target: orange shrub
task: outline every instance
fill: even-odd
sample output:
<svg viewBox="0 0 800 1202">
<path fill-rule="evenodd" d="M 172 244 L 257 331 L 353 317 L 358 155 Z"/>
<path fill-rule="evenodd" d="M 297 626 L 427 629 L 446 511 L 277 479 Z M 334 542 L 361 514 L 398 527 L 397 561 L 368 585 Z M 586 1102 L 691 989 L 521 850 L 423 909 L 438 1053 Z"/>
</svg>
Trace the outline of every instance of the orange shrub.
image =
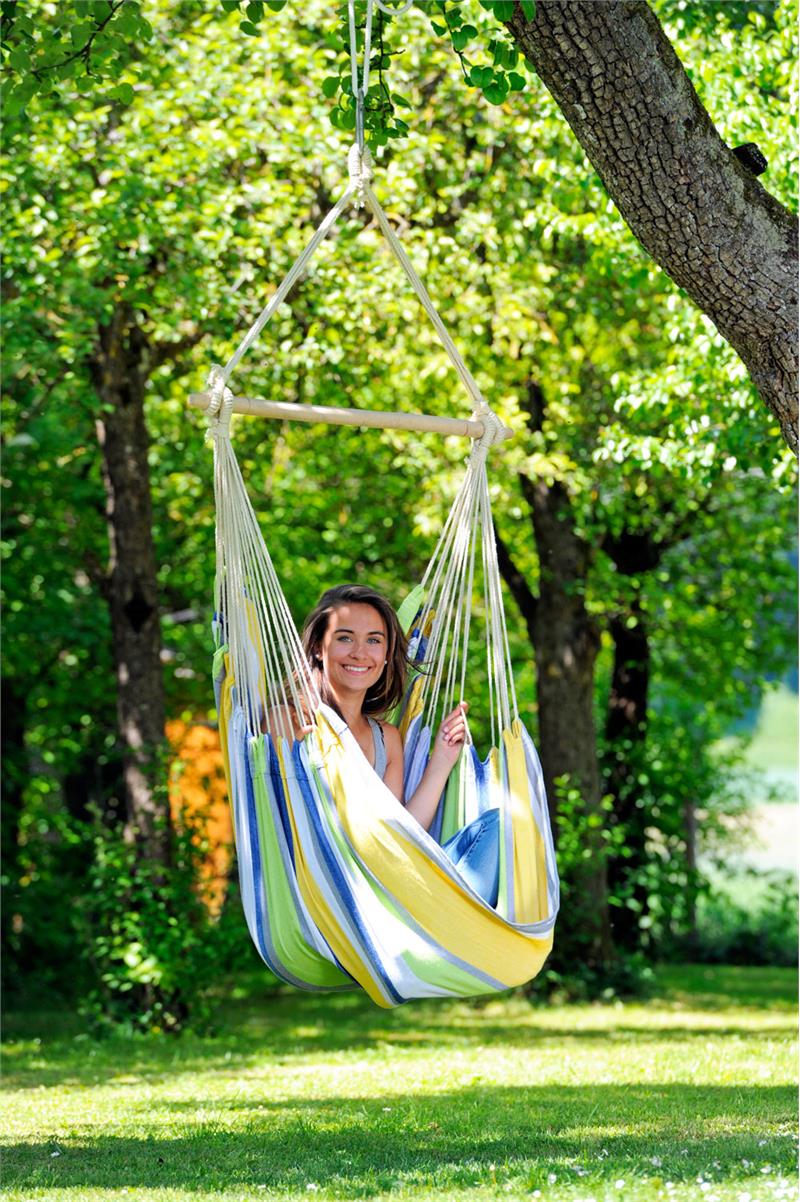
<svg viewBox="0 0 800 1202">
<path fill-rule="evenodd" d="M 201 847 L 205 841 L 206 848 L 200 862 L 202 889 L 212 913 L 219 913 L 223 903 L 232 861 L 233 829 L 218 731 L 203 722 L 188 723 L 180 719 L 172 719 L 166 723 L 166 734 L 174 753 L 170 772 L 169 791 L 171 816 L 174 825 L 186 820 L 199 827 L 194 841 Z"/>
</svg>

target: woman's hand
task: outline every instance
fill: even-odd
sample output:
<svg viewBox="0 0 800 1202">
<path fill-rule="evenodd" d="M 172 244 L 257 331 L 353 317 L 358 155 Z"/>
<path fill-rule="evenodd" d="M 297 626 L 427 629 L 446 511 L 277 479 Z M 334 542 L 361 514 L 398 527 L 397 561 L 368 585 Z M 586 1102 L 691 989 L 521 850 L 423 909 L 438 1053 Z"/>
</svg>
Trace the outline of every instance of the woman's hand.
<svg viewBox="0 0 800 1202">
<path fill-rule="evenodd" d="M 437 734 L 432 754 L 432 759 L 436 759 L 440 764 L 445 765 L 450 769 L 457 761 L 467 736 L 467 725 L 466 716 L 469 706 L 467 702 L 462 701 L 444 719 Z"/>
</svg>

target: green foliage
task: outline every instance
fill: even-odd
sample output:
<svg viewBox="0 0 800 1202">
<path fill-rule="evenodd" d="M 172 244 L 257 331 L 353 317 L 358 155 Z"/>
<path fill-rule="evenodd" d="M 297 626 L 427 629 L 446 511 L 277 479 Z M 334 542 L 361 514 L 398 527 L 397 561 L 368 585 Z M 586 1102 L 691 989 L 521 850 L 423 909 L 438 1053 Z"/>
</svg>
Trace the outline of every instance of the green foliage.
<svg viewBox="0 0 800 1202">
<path fill-rule="evenodd" d="M 427 9 L 433 31 L 440 36 L 448 36 L 461 68 L 463 78 L 468 86 L 480 89 L 485 99 L 493 105 L 502 105 L 511 92 L 525 91 L 526 80 L 516 69 L 521 62 L 519 51 L 509 36 L 498 31 L 497 25 L 480 19 L 478 27 L 465 19 L 470 7 L 445 0 L 438 0 Z M 481 0 L 480 8 L 497 22 L 507 22 L 514 14 L 514 3 Z M 522 8 L 528 21 L 534 20 L 535 5 L 529 0 Z M 491 64 L 482 64 L 474 59 L 481 54 L 488 56 Z M 469 45 L 469 54 L 464 53 Z"/>
<path fill-rule="evenodd" d="M 98 1030 L 120 1029 L 172 1033 L 189 1026 L 198 1031 L 207 1028 L 213 1011 L 212 992 L 230 963 L 230 944 L 242 952 L 241 924 L 237 916 L 235 925 L 211 918 L 199 877 L 199 860 L 208 849 L 202 812 L 184 818 L 172 837 L 171 862 L 167 869 L 144 859 L 134 842 L 127 841 L 120 831 L 109 828 L 96 813 L 92 841 L 93 853 L 84 894 L 79 902 L 77 919 L 81 953 L 91 970 L 91 983 L 80 999 L 80 1011 Z"/>
<path fill-rule="evenodd" d="M 699 899 L 696 930 L 679 945 L 676 955 L 690 955 L 693 960 L 700 963 L 793 966 L 798 963 L 798 912 L 797 879 L 793 874 L 774 872 L 768 873 L 744 873 L 730 881 L 722 880 L 704 890 Z M 748 893 L 753 900 L 746 900 Z"/>
<path fill-rule="evenodd" d="M 48 97 L 72 87 L 84 95 L 88 105 L 111 102 L 124 106 L 130 105 L 134 98 L 134 87 L 126 80 L 107 86 L 126 74 L 140 54 L 141 47 L 153 39 L 153 28 L 143 14 L 143 4 L 136 0 L 66 0 L 32 7 L 13 0 L 3 0 L 0 10 L 4 75 L 2 101 L 5 117 L 13 117 L 24 111 L 35 96 Z"/>
</svg>

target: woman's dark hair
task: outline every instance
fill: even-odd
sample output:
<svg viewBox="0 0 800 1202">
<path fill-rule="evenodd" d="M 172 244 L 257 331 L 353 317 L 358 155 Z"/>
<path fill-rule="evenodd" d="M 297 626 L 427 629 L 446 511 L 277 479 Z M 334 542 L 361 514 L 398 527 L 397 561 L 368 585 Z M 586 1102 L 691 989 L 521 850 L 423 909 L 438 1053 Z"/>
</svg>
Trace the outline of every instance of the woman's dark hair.
<svg viewBox="0 0 800 1202">
<path fill-rule="evenodd" d="M 347 604 L 368 604 L 382 616 L 387 633 L 386 664 L 377 682 L 367 690 L 362 709 L 363 713 L 372 716 L 384 716 L 403 698 L 407 672 L 407 639 L 401 628 L 392 605 L 379 593 L 364 585 L 344 584 L 328 589 L 306 619 L 301 636 L 303 648 L 323 702 L 337 708 L 324 679 L 320 653 L 323 639 L 328 627 L 331 614 L 340 606 Z"/>
</svg>

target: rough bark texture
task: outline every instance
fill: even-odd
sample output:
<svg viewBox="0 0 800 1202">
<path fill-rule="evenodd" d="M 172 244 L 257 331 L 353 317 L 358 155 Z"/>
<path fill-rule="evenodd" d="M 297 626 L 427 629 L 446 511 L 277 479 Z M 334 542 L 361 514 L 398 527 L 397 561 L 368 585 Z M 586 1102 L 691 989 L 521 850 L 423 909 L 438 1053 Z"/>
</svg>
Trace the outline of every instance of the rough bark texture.
<svg viewBox="0 0 800 1202">
<path fill-rule="evenodd" d="M 110 611 L 117 684 L 117 713 L 122 752 L 129 836 L 141 839 L 144 852 L 158 863 L 168 863 L 170 834 L 163 801 L 159 801 L 154 789 L 164 735 L 165 708 L 160 651 L 160 632 L 148 462 L 148 440 L 144 415 L 146 343 L 129 310 L 119 305 L 108 325 L 101 328 L 91 364 L 93 380 L 104 410 L 97 424 L 107 502 L 109 561 L 105 591 Z"/>
<path fill-rule="evenodd" d="M 624 828 L 626 857 L 613 857 L 608 865 L 609 885 L 612 895 L 629 898 L 634 904 L 615 908 L 612 920 L 612 932 L 616 946 L 630 950 L 637 950 L 641 943 L 640 917 L 647 912 L 648 891 L 641 874 L 648 861 L 646 846 L 647 814 L 642 805 L 642 787 L 639 780 L 646 740 L 650 657 L 648 632 L 640 608 L 636 605 L 631 614 L 613 618 L 610 623 L 610 631 L 614 641 L 614 659 L 605 730 L 607 747 L 606 786 L 613 797 L 615 820 Z"/>
<path fill-rule="evenodd" d="M 797 452 L 797 221 L 738 160 L 719 135 L 657 19 L 644 0 L 537 0 L 534 21 L 527 22 L 519 3 L 507 29 L 549 89 L 626 222 L 643 247 L 704 312 L 741 357 L 765 403 L 776 416 L 789 446 Z"/>
</svg>

